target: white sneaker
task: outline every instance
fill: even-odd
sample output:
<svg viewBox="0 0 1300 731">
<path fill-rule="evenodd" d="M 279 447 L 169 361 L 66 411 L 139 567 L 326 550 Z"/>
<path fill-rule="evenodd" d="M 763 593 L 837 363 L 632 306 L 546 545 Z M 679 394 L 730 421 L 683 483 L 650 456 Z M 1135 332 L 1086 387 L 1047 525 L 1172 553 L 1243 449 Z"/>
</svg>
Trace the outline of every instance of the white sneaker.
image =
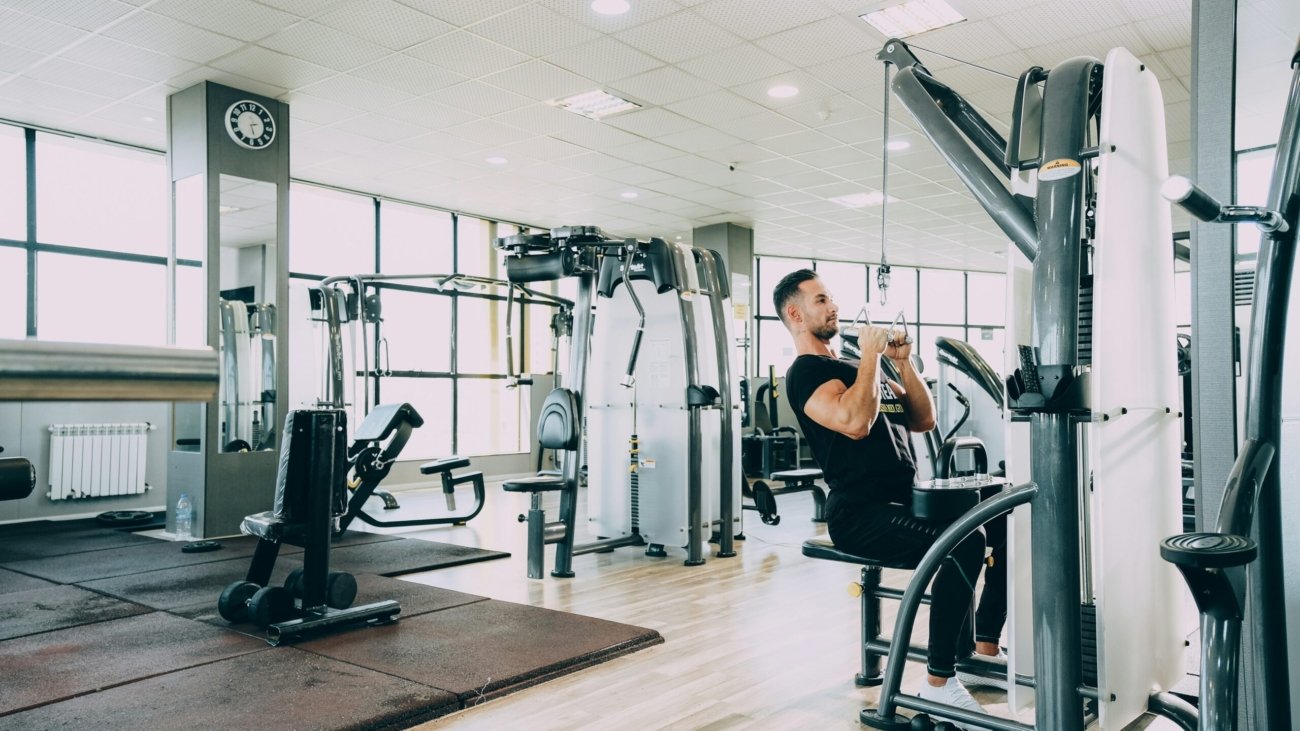
<svg viewBox="0 0 1300 731">
<path fill-rule="evenodd" d="M 933 702 L 952 706 L 977 713 L 987 713 L 983 707 L 975 700 L 957 678 L 948 678 L 943 686 L 936 687 L 923 680 L 920 689 L 917 695 L 921 698 Z M 953 723 L 959 728 L 968 728 L 962 724 Z"/>
<path fill-rule="evenodd" d="M 987 687 L 999 689 L 1004 691 L 1008 688 L 1006 677 L 989 678 L 957 669 L 956 676 L 966 687 Z M 1007 661 L 1007 654 L 1000 649 L 996 656 L 991 656 L 976 654 L 971 656 L 981 660 L 999 661 L 1005 665 Z"/>
</svg>

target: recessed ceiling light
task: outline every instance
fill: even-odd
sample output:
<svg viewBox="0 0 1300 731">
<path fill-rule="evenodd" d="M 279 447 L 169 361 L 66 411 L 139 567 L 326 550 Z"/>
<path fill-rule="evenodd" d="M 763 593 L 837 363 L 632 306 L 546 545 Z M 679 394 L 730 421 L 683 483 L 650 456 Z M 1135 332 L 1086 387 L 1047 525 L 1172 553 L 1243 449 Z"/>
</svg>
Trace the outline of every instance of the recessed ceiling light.
<svg viewBox="0 0 1300 731">
<path fill-rule="evenodd" d="M 600 90 L 596 90 L 575 95 L 561 99 L 548 101 L 548 105 L 578 114 L 593 119 L 599 119 L 615 114 L 641 108 L 637 103 L 617 97 Z"/>
<path fill-rule="evenodd" d="M 799 89 L 792 85 L 776 85 L 768 89 L 767 93 L 770 97 L 777 98 L 787 98 L 795 96 L 799 93 Z"/>
<path fill-rule="evenodd" d="M 606 15 L 619 15 L 627 12 L 630 8 L 629 3 L 624 0 L 595 0 L 591 3 L 591 7 L 595 12 Z"/>
<path fill-rule="evenodd" d="M 886 143 L 885 147 L 889 150 L 894 151 L 904 150 L 910 148 L 910 142 L 904 139 L 893 139 Z"/>
<path fill-rule="evenodd" d="M 967 19 L 942 0 L 909 0 L 903 3 L 864 14 L 859 16 L 887 37 L 896 38 L 904 38 L 964 21 Z"/>
<path fill-rule="evenodd" d="M 881 205 L 884 201 L 884 195 L 879 191 L 872 191 L 829 198 L 830 201 L 849 208 L 860 208 Z M 896 201 L 897 199 L 890 195 L 889 201 Z"/>
<path fill-rule="evenodd" d="M 639 194 L 634 191 L 625 191 L 620 194 L 620 196 L 625 199 L 633 199 L 637 198 Z"/>
<path fill-rule="evenodd" d="M 502 156 L 490 156 L 485 158 L 485 162 L 494 165 L 504 165 L 508 163 L 508 159 Z"/>
</svg>

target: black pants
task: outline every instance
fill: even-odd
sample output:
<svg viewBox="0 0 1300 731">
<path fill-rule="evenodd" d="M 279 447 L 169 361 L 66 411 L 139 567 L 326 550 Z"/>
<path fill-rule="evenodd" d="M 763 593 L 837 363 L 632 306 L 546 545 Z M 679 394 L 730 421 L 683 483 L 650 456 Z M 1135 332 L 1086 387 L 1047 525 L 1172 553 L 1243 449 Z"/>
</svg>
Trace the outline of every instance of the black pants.
<svg viewBox="0 0 1300 731">
<path fill-rule="evenodd" d="M 832 489 L 827 506 L 828 531 L 833 543 L 842 551 L 884 562 L 915 566 L 945 528 L 945 524 L 919 520 L 910 513 L 910 506 L 894 502 L 875 502 L 844 498 Z M 959 543 L 943 563 L 932 583 L 927 672 L 938 677 L 954 677 L 956 658 L 970 653 L 969 612 L 975 584 L 984 559 L 986 540 L 984 531 L 976 531 Z M 995 561 L 1001 576 L 986 576 L 986 585 L 991 581 L 1001 585 L 986 588 L 976 616 L 976 635 L 979 640 L 998 641 L 1006 613 L 1006 560 Z M 1002 521 L 1000 540 L 1002 557 L 1005 560 L 1005 525 Z"/>
</svg>

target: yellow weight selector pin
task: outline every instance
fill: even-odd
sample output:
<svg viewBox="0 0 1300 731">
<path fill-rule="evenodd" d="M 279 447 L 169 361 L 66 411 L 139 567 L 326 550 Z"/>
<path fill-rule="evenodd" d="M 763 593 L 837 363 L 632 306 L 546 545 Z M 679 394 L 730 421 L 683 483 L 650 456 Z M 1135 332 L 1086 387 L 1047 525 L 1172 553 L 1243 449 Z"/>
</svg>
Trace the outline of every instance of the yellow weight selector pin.
<svg viewBox="0 0 1300 731">
<path fill-rule="evenodd" d="M 851 597 L 858 598 L 863 594 L 864 588 L 862 584 L 858 582 L 851 582 L 847 588 L 848 593 Z"/>
</svg>

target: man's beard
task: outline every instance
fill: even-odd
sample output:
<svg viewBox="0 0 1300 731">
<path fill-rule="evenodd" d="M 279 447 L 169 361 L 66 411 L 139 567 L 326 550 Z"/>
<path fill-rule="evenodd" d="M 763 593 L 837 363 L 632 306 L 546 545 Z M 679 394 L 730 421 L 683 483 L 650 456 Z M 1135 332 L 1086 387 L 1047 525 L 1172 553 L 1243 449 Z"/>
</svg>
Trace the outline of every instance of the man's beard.
<svg viewBox="0 0 1300 731">
<path fill-rule="evenodd" d="M 834 337 L 839 334 L 839 329 L 837 324 L 833 323 L 826 323 L 818 327 L 810 328 L 810 333 L 824 342 L 828 342 Z"/>
</svg>

